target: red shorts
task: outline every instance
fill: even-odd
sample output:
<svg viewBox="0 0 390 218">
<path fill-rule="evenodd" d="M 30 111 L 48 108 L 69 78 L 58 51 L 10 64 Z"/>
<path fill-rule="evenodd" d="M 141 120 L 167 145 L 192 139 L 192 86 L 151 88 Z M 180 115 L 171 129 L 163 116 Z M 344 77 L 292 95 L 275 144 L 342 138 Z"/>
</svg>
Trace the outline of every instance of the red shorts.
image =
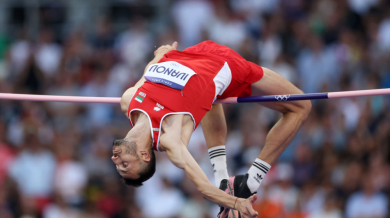
<svg viewBox="0 0 390 218">
<path fill-rule="evenodd" d="M 212 41 L 208 40 L 186 49 L 183 52 L 211 55 L 224 59 L 228 64 L 231 70 L 232 76 L 231 82 L 226 90 L 222 95 L 216 97 L 219 99 L 230 97 L 238 97 L 251 96 L 251 84 L 260 80 L 263 76 L 263 71 L 262 67 L 251 62 L 247 61 L 236 52 L 228 47 L 218 44 Z"/>
</svg>

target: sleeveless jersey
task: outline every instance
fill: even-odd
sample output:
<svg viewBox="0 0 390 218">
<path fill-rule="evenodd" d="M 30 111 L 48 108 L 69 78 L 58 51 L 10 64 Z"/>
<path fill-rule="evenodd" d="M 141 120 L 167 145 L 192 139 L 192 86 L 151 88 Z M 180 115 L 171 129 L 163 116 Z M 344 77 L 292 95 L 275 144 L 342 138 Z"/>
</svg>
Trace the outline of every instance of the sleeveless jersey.
<svg viewBox="0 0 390 218">
<path fill-rule="evenodd" d="M 264 74 L 261 67 L 245 60 L 238 54 L 229 48 L 210 41 L 206 41 L 188 48 L 183 51 L 170 51 L 156 64 L 150 66 L 146 71 L 144 76 L 147 81 L 135 92 L 130 102 L 128 113 L 131 125 L 133 125 L 130 115 L 132 111 L 140 111 L 146 114 L 149 118 L 151 129 L 154 149 L 159 151 L 158 147 L 162 121 L 167 116 L 173 114 L 187 114 L 191 116 L 194 122 L 194 129 L 196 128 L 207 111 L 211 109 L 213 101 L 218 98 L 250 96 L 251 92 L 250 84 L 261 79 Z"/>
</svg>

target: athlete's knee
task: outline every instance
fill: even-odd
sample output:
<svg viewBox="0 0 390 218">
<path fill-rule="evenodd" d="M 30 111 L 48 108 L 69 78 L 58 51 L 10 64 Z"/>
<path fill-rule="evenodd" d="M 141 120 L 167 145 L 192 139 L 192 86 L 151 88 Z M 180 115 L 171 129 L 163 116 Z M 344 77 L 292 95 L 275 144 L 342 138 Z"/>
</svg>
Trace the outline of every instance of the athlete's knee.
<svg viewBox="0 0 390 218">
<path fill-rule="evenodd" d="M 309 100 L 304 100 L 306 101 L 301 101 L 299 102 L 299 106 L 297 110 L 297 112 L 302 120 L 306 120 L 310 113 L 312 106 L 311 101 Z"/>
<path fill-rule="evenodd" d="M 219 121 L 221 122 L 217 122 L 213 123 L 212 128 L 212 133 L 213 135 L 217 135 L 221 137 L 225 138 L 227 134 L 227 130 L 226 121 Z M 209 131 L 211 130 L 207 129 L 205 130 Z"/>
<path fill-rule="evenodd" d="M 294 103 L 296 103 L 296 107 L 294 107 L 294 112 L 298 114 L 302 120 L 306 120 L 310 113 L 312 106 L 312 104 L 310 100 L 306 100 L 302 101 L 298 101 Z M 298 89 L 297 93 L 293 93 L 296 94 L 304 94 L 304 92 L 303 91 Z"/>
</svg>

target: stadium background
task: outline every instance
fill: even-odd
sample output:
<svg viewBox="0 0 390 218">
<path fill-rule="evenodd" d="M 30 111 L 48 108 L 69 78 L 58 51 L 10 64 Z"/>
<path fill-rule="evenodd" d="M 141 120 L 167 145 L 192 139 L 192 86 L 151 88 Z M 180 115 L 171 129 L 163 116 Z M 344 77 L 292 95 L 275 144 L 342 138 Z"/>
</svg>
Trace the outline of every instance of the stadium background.
<svg viewBox="0 0 390 218">
<path fill-rule="evenodd" d="M 229 46 L 251 61 L 272 69 L 285 77 L 306 92 L 339 91 L 390 87 L 390 1 L 380 0 L 209 0 L 176 1 L 162 0 L 1 0 L 0 5 L 0 92 L 64 95 L 116 97 L 139 79 L 147 62 L 153 57 L 154 47 L 179 41 L 179 50 L 207 39 Z M 0 101 L 0 217 L 47 218 L 75 217 L 120 218 L 216 217 L 218 207 L 202 198 L 182 172 L 174 167 L 164 154 L 158 154 L 157 174 L 140 189 L 127 188 L 121 183 L 110 158 L 113 139 L 124 137 L 130 126 L 118 105 Z M 390 120 L 389 97 L 378 97 L 314 101 L 312 113 L 294 140 L 268 174 L 259 191 L 259 199 L 254 206 L 262 218 L 287 217 L 291 218 L 310 217 L 348 218 L 388 217 L 390 182 Z M 228 128 L 227 149 L 229 175 L 244 173 L 261 150 L 267 132 L 281 115 L 255 104 L 225 105 Z M 213 176 L 202 131 L 200 126 L 192 136 L 189 149 L 211 180 Z"/>
</svg>

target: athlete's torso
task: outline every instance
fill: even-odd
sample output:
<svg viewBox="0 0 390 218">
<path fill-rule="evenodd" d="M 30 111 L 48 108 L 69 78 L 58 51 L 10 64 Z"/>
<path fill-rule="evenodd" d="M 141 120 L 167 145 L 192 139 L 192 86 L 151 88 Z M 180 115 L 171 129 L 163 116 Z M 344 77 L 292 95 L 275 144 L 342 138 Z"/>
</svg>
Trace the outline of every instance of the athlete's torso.
<svg viewBox="0 0 390 218">
<path fill-rule="evenodd" d="M 250 84 L 261 79 L 263 73 L 261 67 L 247 61 L 238 54 L 229 48 L 210 41 L 206 41 L 181 51 L 169 51 L 157 64 L 149 66 L 144 76 L 147 81 L 136 91 L 131 99 L 128 110 L 128 117 L 134 111 L 140 111 L 146 114 L 149 118 L 154 145 L 154 149 L 158 150 L 159 139 L 161 132 L 161 127 L 164 119 L 168 116 L 177 114 L 190 116 L 193 121 L 194 130 L 208 110 L 210 110 L 215 99 L 219 98 L 246 96 L 251 96 Z"/>
<path fill-rule="evenodd" d="M 146 70 L 145 75 L 146 82 L 135 92 L 130 102 L 128 113 L 129 116 L 133 111 L 139 111 L 147 114 L 150 120 L 153 142 L 154 140 L 154 149 L 158 150 L 159 139 L 162 133 L 162 122 L 167 116 L 177 114 L 183 114 L 192 119 L 193 130 L 197 126 L 206 112 L 211 109 L 212 103 L 216 96 L 216 91 L 214 79 L 219 72 L 224 68 L 225 64 L 222 60 L 205 55 L 194 54 L 176 51 L 171 51 L 156 64 L 151 66 Z"/>
</svg>

